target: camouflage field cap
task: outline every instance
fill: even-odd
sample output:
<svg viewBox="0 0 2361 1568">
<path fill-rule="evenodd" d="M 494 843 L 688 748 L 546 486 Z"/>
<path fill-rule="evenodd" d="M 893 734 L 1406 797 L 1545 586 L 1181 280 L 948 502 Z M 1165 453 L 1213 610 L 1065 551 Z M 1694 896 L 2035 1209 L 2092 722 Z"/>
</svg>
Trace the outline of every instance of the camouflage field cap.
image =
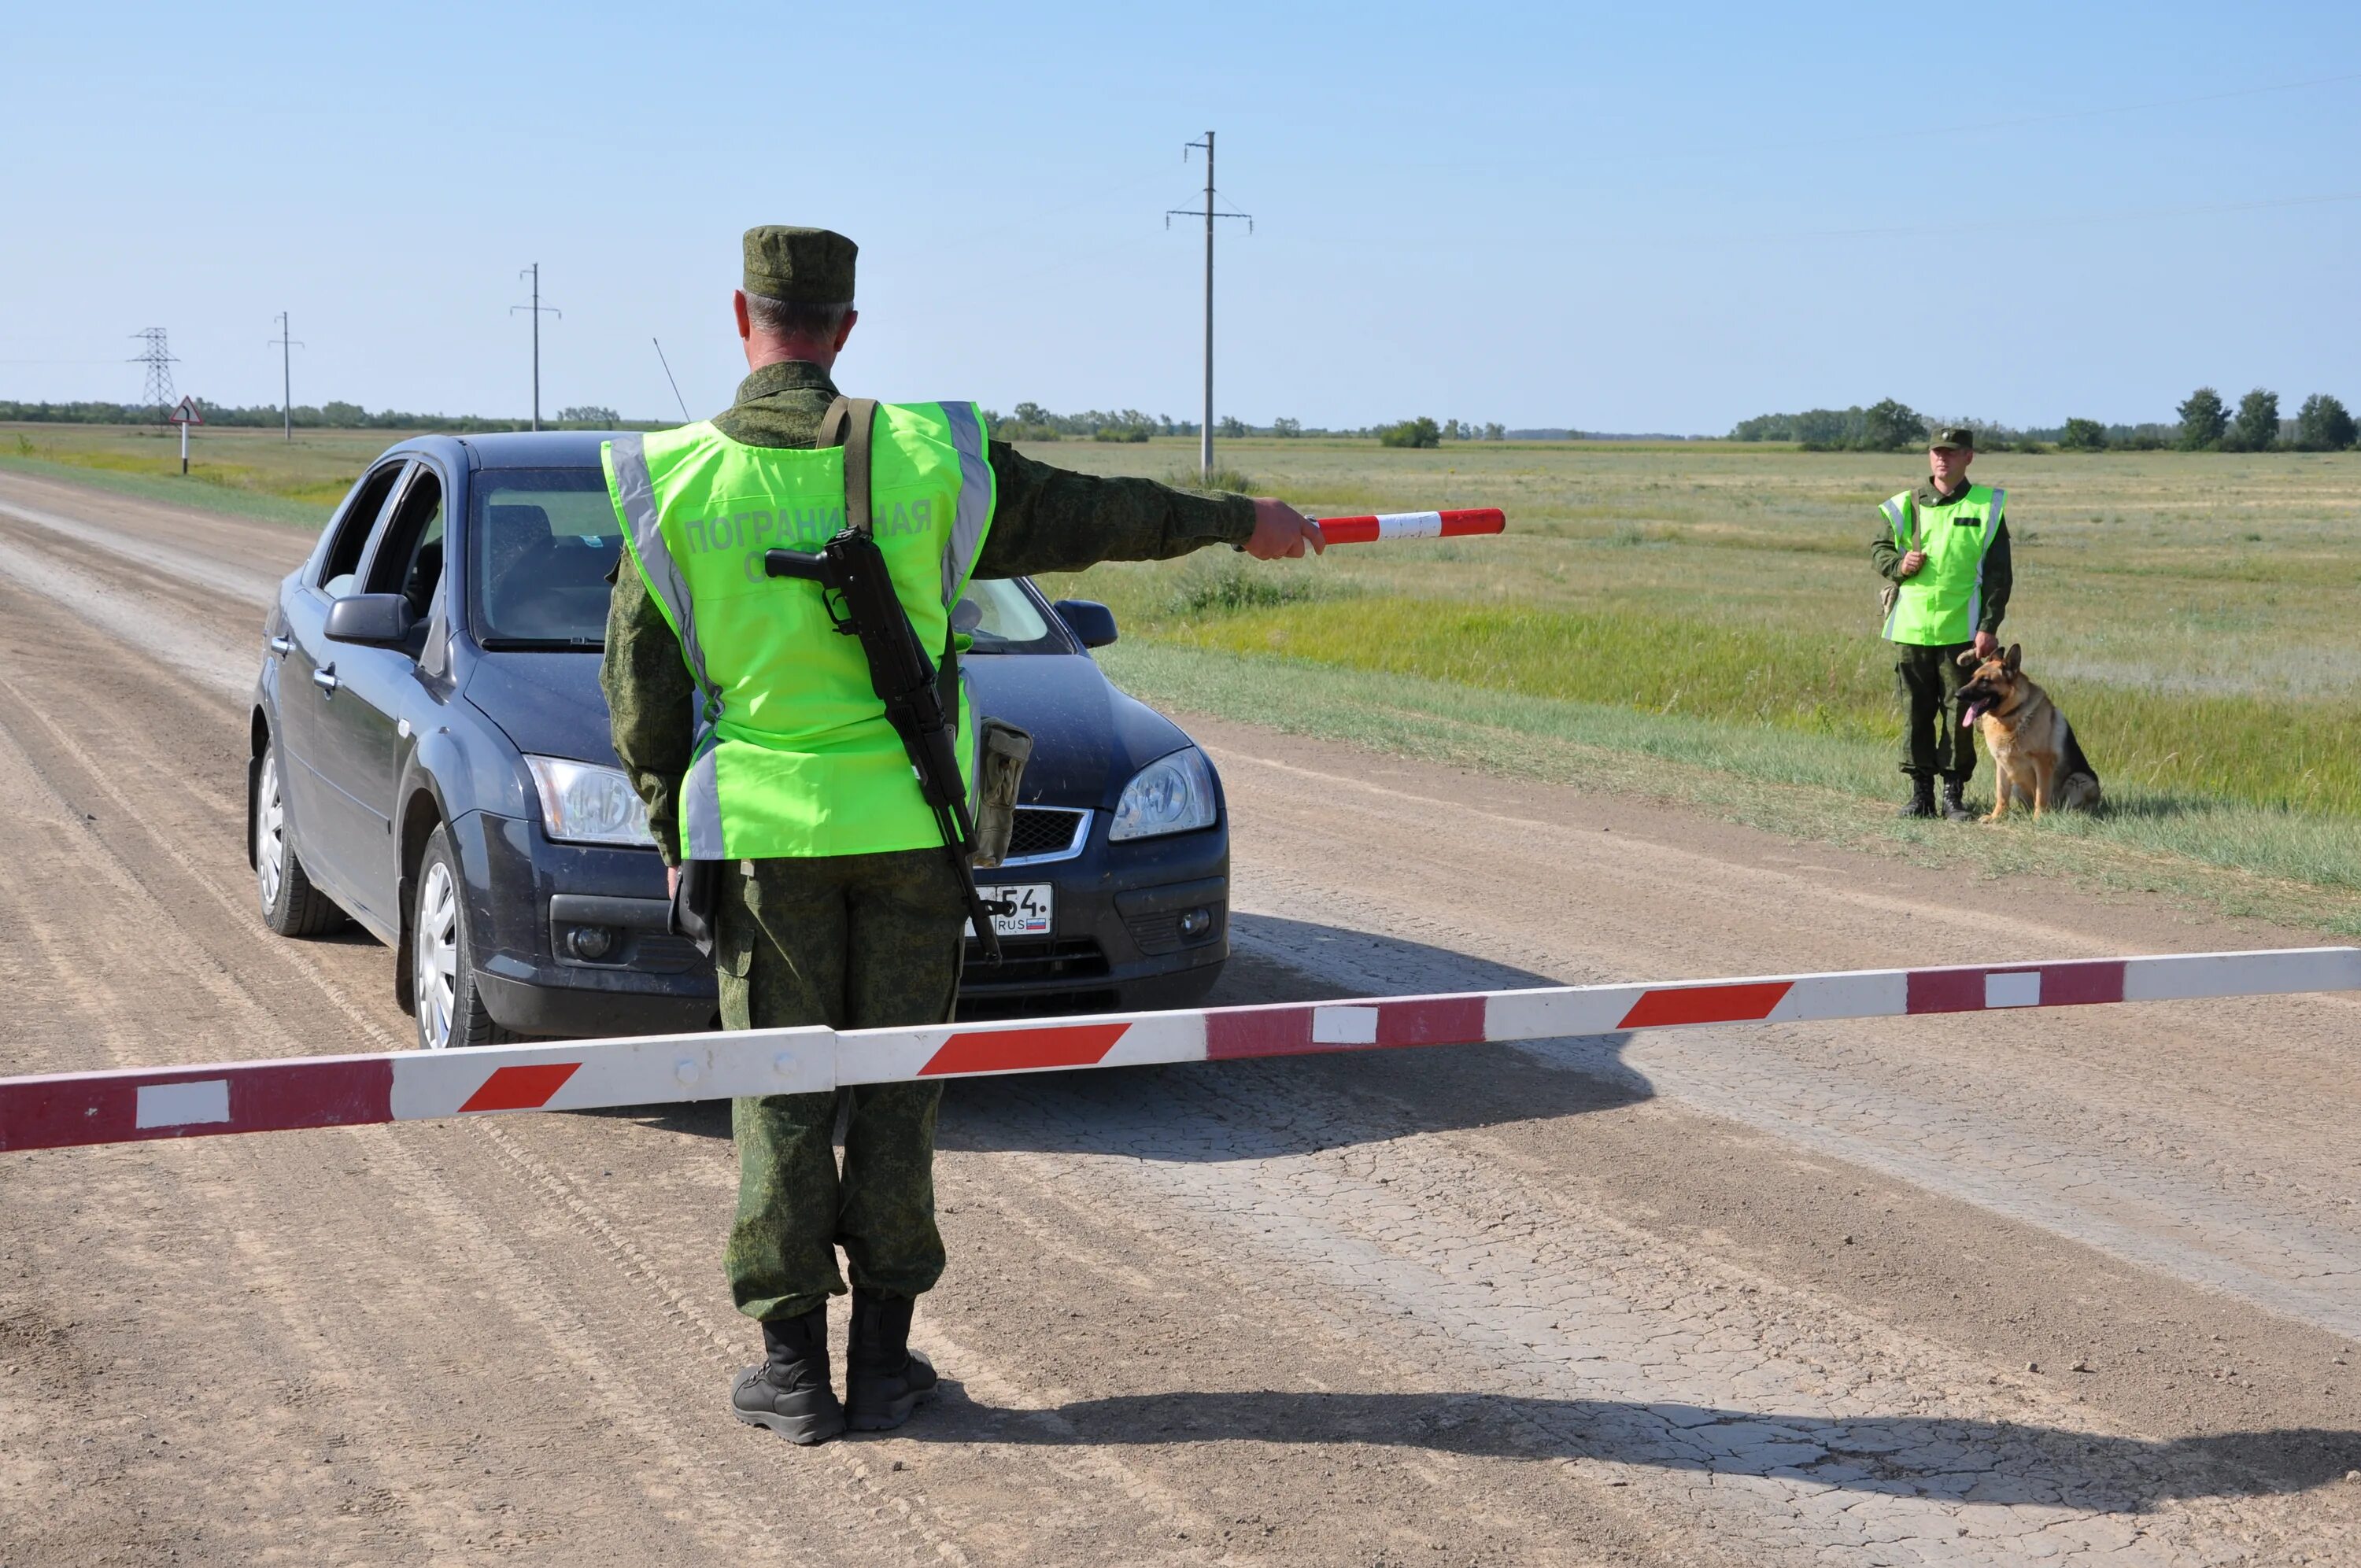
<svg viewBox="0 0 2361 1568">
<path fill-rule="evenodd" d="M 1958 448 L 1973 452 L 1975 445 L 1974 433 L 1971 428 L 1963 426 L 1941 427 L 1935 431 L 1928 443 L 1929 448 Z"/>
<path fill-rule="evenodd" d="M 851 239 L 827 229 L 766 225 L 746 230 L 743 238 L 743 287 L 746 291 L 795 304 L 828 306 L 849 304 L 853 301 L 857 246 Z"/>
</svg>

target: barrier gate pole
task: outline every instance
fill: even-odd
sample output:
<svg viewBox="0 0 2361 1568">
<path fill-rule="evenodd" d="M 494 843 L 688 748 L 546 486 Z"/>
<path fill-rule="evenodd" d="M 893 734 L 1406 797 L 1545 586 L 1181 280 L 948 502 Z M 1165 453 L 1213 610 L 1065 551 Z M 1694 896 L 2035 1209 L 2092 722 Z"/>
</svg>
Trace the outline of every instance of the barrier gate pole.
<svg viewBox="0 0 2361 1568">
<path fill-rule="evenodd" d="M 773 1029 L 0 1078 L 0 1152 L 526 1111 L 571 1111 L 826 1090 L 846 1084 L 1579 1036 L 1620 1031 L 2361 990 L 2361 948 L 2324 948 L 1502 991 L 854 1031 Z"/>
</svg>

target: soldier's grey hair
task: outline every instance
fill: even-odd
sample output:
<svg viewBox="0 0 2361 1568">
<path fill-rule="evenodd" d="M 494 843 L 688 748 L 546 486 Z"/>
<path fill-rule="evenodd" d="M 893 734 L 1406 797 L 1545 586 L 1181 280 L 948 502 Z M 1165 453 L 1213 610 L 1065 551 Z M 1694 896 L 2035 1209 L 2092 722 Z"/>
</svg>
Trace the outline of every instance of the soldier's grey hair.
<svg viewBox="0 0 2361 1568">
<path fill-rule="evenodd" d="M 832 339 L 851 307 L 851 302 L 823 305 L 792 302 L 749 291 L 746 296 L 749 319 L 756 329 L 769 335 L 785 338 Z"/>
</svg>

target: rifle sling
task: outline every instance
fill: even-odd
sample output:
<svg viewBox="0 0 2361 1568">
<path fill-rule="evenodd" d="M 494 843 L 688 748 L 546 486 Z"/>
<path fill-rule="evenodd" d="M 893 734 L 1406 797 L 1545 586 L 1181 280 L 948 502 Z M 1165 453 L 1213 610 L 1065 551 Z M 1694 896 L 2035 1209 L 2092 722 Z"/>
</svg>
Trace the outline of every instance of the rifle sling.
<svg viewBox="0 0 2361 1568">
<path fill-rule="evenodd" d="M 823 417 L 816 444 L 821 448 L 841 445 L 845 449 L 844 472 L 848 527 L 865 534 L 873 533 L 872 488 L 873 427 L 877 400 L 851 399 L 839 394 Z M 947 613 L 946 641 L 937 669 L 938 696 L 944 712 L 956 723 L 961 713 L 961 689 L 957 663 L 957 631 Z"/>
<path fill-rule="evenodd" d="M 878 400 L 838 395 L 823 417 L 816 444 L 818 448 L 843 445 L 847 527 L 866 535 L 873 534 L 872 481 L 874 420 Z M 976 933 L 991 962 L 999 960 L 998 944 L 966 861 L 972 846 L 954 841 L 959 836 L 950 824 L 959 819 L 954 813 L 945 825 L 945 845 L 961 872 Z M 961 692 L 957 662 L 957 631 L 946 606 L 946 641 L 937 669 L 938 696 L 943 711 L 953 724 L 960 722 Z"/>
</svg>

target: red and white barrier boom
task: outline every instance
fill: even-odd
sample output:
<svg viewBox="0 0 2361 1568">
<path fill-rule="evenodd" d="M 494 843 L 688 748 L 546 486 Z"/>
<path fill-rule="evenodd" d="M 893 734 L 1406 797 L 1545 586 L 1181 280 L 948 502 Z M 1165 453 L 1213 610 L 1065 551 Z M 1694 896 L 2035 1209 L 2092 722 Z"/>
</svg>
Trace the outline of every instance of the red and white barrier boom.
<svg viewBox="0 0 2361 1568">
<path fill-rule="evenodd" d="M 1506 518 L 1500 509 L 1470 509 L 1465 510 L 1350 516 L 1315 519 L 1326 544 L 1359 543 L 1395 540 L 1454 537 L 1503 533 Z"/>
<path fill-rule="evenodd" d="M 1627 985 L 1602 985 L 859 1031 L 795 1028 L 93 1072 L 0 1079 L 0 1151 L 368 1124 L 520 1111 L 571 1111 L 826 1090 L 846 1084 L 1548 1038 L 1697 1025 L 1889 1017 L 2018 1008 L 2361 990 L 2361 948 L 2344 947 Z"/>
</svg>

